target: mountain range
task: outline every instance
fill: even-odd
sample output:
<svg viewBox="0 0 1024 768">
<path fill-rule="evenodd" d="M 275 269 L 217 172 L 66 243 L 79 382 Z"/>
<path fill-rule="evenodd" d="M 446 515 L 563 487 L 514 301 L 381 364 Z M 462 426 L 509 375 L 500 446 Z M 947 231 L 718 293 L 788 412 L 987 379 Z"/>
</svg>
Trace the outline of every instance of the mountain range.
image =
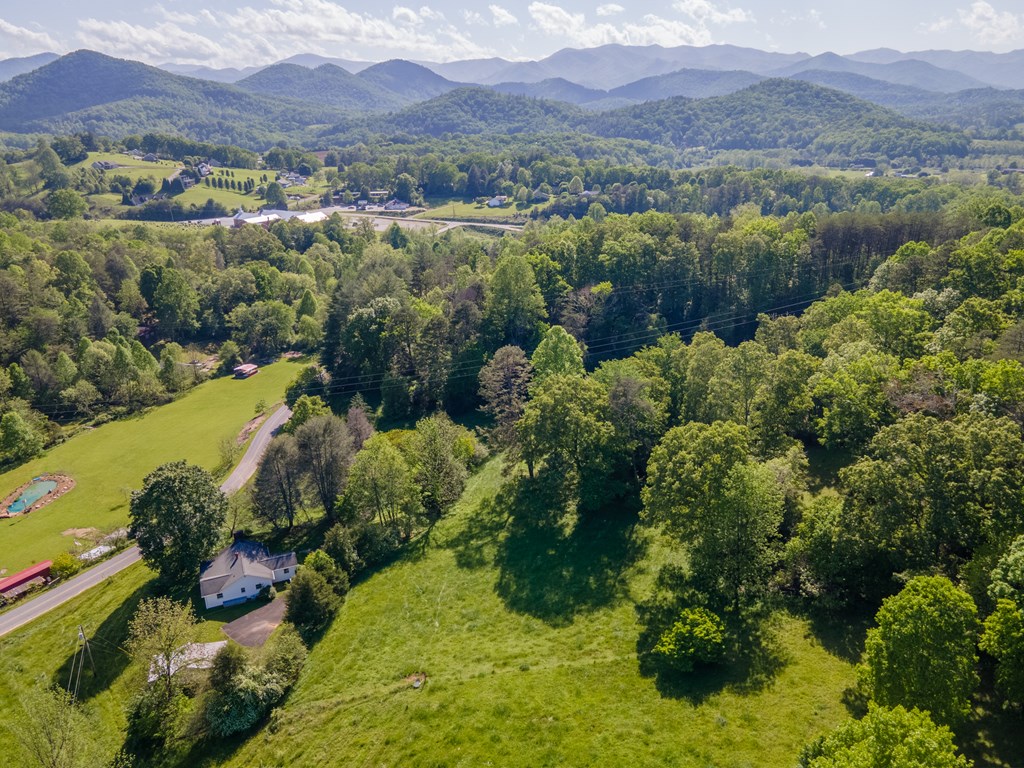
<svg viewBox="0 0 1024 768">
<path fill-rule="evenodd" d="M 937 132 L 944 136 L 937 144 L 949 144 L 949 131 L 968 130 L 979 138 L 1021 138 L 1018 126 L 1024 122 L 1024 90 L 999 89 L 967 73 L 938 66 L 963 60 L 977 75 L 979 59 L 932 55 L 934 63 L 882 51 L 856 56 L 781 54 L 724 46 L 666 48 L 609 46 L 580 51 L 568 49 L 540 62 L 511 63 L 496 59 L 428 66 L 400 59 L 371 64 L 304 55 L 268 67 L 233 70 L 230 83 L 224 70 L 190 69 L 188 75 L 83 50 L 56 58 L 0 84 L 0 130 L 24 133 L 90 131 L 115 136 L 154 131 L 260 149 L 281 139 L 311 144 L 352 131 L 364 136 L 377 132 L 427 136 L 488 133 L 578 132 L 690 147 L 739 148 L 725 134 L 713 135 L 694 127 L 698 121 L 730 119 L 713 100 L 739 94 L 722 108 L 766 125 L 781 125 L 774 114 L 790 107 L 769 93 L 809 102 L 821 109 L 820 128 L 855 132 L 871 124 L 878 130 Z M 799 140 L 794 133 L 757 139 L 758 146 L 807 147 L 812 125 L 807 121 Z M 984 54 L 1003 83 L 1012 82 L 1009 69 L 998 62 L 1013 61 L 1018 54 Z M 0 61 L 0 73 L 33 65 L 25 60 Z M 442 74 L 467 76 L 471 69 L 478 82 L 456 80 Z M 655 73 L 683 62 L 704 65 Z M 774 112 L 760 115 L 745 109 L 746 104 Z M 841 104 L 842 121 L 830 110 Z"/>
</svg>

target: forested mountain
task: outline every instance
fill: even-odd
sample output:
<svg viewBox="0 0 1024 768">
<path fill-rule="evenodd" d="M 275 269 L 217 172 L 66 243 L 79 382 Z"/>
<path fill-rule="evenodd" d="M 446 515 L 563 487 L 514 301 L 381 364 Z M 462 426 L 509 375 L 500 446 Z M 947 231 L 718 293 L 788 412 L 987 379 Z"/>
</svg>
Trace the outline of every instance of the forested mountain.
<svg viewBox="0 0 1024 768">
<path fill-rule="evenodd" d="M 838 152 L 848 155 L 875 154 L 929 156 L 948 154 L 963 155 L 971 142 L 962 134 L 910 120 L 891 111 L 836 91 L 792 80 L 772 79 L 727 96 L 697 101 L 678 98 L 648 103 L 603 114 L 590 125 L 596 135 L 633 138 L 670 144 L 677 147 L 706 147 L 710 149 L 757 149 L 776 148 L 813 149 L 820 152 Z"/>
<path fill-rule="evenodd" d="M 791 77 L 807 71 L 818 70 L 852 73 L 899 85 L 911 86 L 937 92 L 950 93 L 961 90 L 982 87 L 988 84 L 956 71 L 941 69 L 925 62 L 910 60 L 903 60 L 885 64 L 877 64 L 853 61 L 833 53 L 825 53 L 777 70 L 772 75 L 780 77 Z"/>
<path fill-rule="evenodd" d="M 612 89 L 609 93 L 611 97 L 627 99 L 639 102 L 657 100 L 679 96 L 697 99 L 725 95 L 741 90 L 764 80 L 762 76 L 746 71 L 723 71 L 688 69 L 684 69 L 668 74 L 645 78 L 629 84 Z"/>
<path fill-rule="evenodd" d="M 279 63 L 266 68 L 238 82 L 237 87 L 248 92 L 265 96 L 294 98 L 323 106 L 350 111 L 374 111 L 398 108 L 406 102 L 401 97 L 371 82 L 352 74 L 333 64 L 322 64 L 313 70 L 297 64 Z"/>
<path fill-rule="evenodd" d="M 997 87 L 1017 89 L 1024 88 L 1024 49 L 1001 53 L 986 51 L 969 51 L 933 50 L 909 52 L 902 52 L 891 49 L 882 48 L 850 54 L 846 58 L 856 61 L 879 63 L 889 63 L 911 59 L 925 62 L 944 69 L 957 71 Z"/>
<path fill-rule="evenodd" d="M 18 75 L 30 72 L 59 58 L 58 54 L 52 53 L 41 53 L 32 56 L 15 58 L 10 58 L 0 61 L 0 82 L 5 82 Z"/>
<path fill-rule="evenodd" d="M 454 90 L 462 85 L 440 76 L 424 66 L 401 59 L 394 59 L 376 64 L 358 72 L 357 77 L 367 83 L 397 95 L 404 104 L 422 101 Z"/>
<path fill-rule="evenodd" d="M 461 88 L 438 97 L 406 108 L 383 118 L 355 118 L 335 126 L 323 135 L 342 139 L 345 133 L 352 130 L 434 136 L 445 134 L 473 135 L 487 132 L 501 134 L 557 132 L 576 130 L 585 123 L 589 113 L 565 103 L 504 94 L 481 88 Z"/>
<path fill-rule="evenodd" d="M 69 133 L 85 131 L 116 137 L 149 131 L 181 134 L 211 141 L 263 148 L 283 136 L 299 137 L 309 125 L 330 122 L 332 113 L 309 103 L 256 96 L 226 84 L 179 76 L 136 62 L 118 59 L 89 51 L 77 51 L 0 86 L 0 129 L 9 131 Z"/>
<path fill-rule="evenodd" d="M 491 88 L 500 93 L 561 101 L 577 105 L 582 105 L 607 99 L 609 95 L 605 90 L 587 88 L 562 78 L 552 78 L 533 83 L 515 82 L 498 83 Z"/>
<path fill-rule="evenodd" d="M 240 80 L 261 71 L 265 67 L 253 66 L 241 68 L 216 68 L 200 65 L 167 63 L 160 66 L 160 68 L 172 73 L 216 82 L 229 83 L 236 83 Z"/>
<path fill-rule="evenodd" d="M 515 63 L 488 77 L 481 76 L 477 82 L 488 84 L 510 81 L 531 82 L 560 77 L 587 87 L 599 89 L 612 89 L 648 77 L 671 73 L 685 68 L 716 70 L 743 70 L 766 74 L 808 58 L 807 54 L 784 54 L 728 45 L 663 47 L 659 45 L 637 46 L 610 44 L 588 49 L 563 49 L 540 61 Z"/>
<path fill-rule="evenodd" d="M 917 87 L 897 84 L 850 72 L 827 70 L 809 70 L 792 75 L 791 79 L 807 82 L 844 92 L 870 102 L 891 108 L 906 115 L 906 109 L 914 105 L 945 101 L 951 97 Z"/>
</svg>

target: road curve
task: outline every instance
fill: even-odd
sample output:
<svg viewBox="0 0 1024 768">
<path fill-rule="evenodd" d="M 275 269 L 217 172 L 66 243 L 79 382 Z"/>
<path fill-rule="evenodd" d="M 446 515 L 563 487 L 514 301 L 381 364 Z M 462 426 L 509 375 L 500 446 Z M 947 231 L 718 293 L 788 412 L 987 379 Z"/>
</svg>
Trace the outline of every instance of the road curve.
<svg viewBox="0 0 1024 768">
<path fill-rule="evenodd" d="M 43 593 L 20 604 L 0 616 L 0 638 L 104 581 L 108 578 L 141 560 L 141 555 L 137 546 L 133 545 L 124 551 Z M 261 458 L 274 434 L 291 417 L 291 410 L 286 406 L 282 406 L 267 419 L 257 432 L 239 463 L 220 486 L 225 494 L 230 495 L 240 490 L 254 474 Z"/>
</svg>

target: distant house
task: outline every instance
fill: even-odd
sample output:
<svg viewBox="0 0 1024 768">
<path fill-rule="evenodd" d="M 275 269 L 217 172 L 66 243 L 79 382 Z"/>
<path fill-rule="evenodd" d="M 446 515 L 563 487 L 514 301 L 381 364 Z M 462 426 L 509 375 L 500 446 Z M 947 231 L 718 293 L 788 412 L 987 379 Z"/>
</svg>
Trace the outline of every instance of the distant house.
<svg viewBox="0 0 1024 768">
<path fill-rule="evenodd" d="M 389 190 L 369 190 L 369 197 L 371 201 L 386 200 L 391 194 Z"/>
<path fill-rule="evenodd" d="M 496 208 L 504 206 L 508 201 L 508 197 L 505 195 L 498 195 L 487 201 L 487 206 L 491 208 Z"/>
<path fill-rule="evenodd" d="M 159 162 L 159 159 L 157 155 L 153 153 L 148 153 L 142 157 L 142 160 L 146 162 Z"/>
<path fill-rule="evenodd" d="M 92 168 L 99 171 L 104 171 L 111 170 L 122 167 L 120 164 L 109 161 L 96 161 L 91 164 Z"/>
<path fill-rule="evenodd" d="M 402 211 L 406 210 L 410 207 L 408 204 L 397 199 L 393 199 L 384 204 L 384 211 Z"/>
<path fill-rule="evenodd" d="M 327 220 L 328 218 L 327 214 L 322 211 L 314 211 L 310 212 L 297 213 L 289 217 L 290 220 L 297 221 L 308 224 L 321 222 Z"/>
<path fill-rule="evenodd" d="M 273 584 L 291 580 L 296 572 L 297 558 L 295 552 L 273 555 L 260 543 L 238 540 L 222 551 L 213 559 L 202 566 L 199 585 L 207 609 L 238 604 L 257 598 L 261 590 Z"/>
<path fill-rule="evenodd" d="M 15 599 L 35 586 L 45 584 L 49 578 L 52 561 L 47 560 L 0 580 L 0 602 L 7 602 Z"/>
<path fill-rule="evenodd" d="M 212 174 L 212 167 L 207 163 L 200 163 L 196 166 L 196 170 L 202 179 Z"/>
</svg>

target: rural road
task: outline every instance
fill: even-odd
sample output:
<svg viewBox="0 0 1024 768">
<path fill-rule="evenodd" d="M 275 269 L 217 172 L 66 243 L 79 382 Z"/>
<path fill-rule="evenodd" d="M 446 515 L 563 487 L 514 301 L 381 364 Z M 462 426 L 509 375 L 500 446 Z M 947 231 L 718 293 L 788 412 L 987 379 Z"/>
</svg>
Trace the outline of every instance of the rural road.
<svg viewBox="0 0 1024 768">
<path fill-rule="evenodd" d="M 138 547 L 134 545 L 124 551 L 84 572 L 68 581 L 22 603 L 0 616 L 0 638 L 104 581 L 108 578 L 141 560 L 141 556 Z M 292 415 L 288 406 L 282 406 L 269 417 L 256 433 L 240 462 L 220 486 L 225 494 L 230 495 L 240 490 L 256 471 L 260 459 L 274 434 Z"/>
</svg>

